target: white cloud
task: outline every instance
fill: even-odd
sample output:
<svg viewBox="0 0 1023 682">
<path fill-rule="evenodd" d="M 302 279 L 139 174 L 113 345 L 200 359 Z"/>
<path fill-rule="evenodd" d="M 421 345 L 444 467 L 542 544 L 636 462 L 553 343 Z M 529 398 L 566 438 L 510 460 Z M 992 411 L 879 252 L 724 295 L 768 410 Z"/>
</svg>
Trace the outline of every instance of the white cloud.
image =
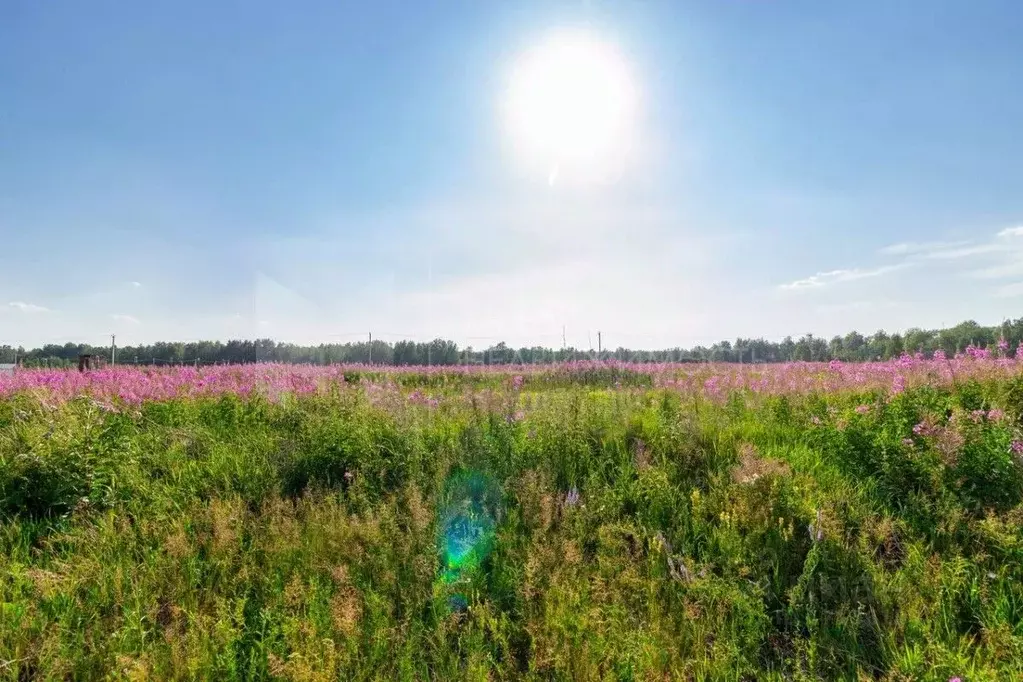
<svg viewBox="0 0 1023 682">
<path fill-rule="evenodd" d="M 884 255 L 905 255 L 926 254 L 969 245 L 970 241 L 962 240 L 960 241 L 944 242 L 940 241 L 928 242 L 906 242 L 894 244 L 881 248 L 878 252 Z"/>
<path fill-rule="evenodd" d="M 880 249 L 879 254 L 893 256 L 905 256 L 907 260 L 920 259 L 947 260 L 957 260 L 999 252 L 1007 247 L 1004 240 L 1023 236 L 1023 226 L 1001 229 L 993 239 L 983 240 L 936 241 L 928 242 L 906 242 L 893 244 Z"/>
<path fill-rule="evenodd" d="M 30 303 L 18 301 L 8 302 L 8 306 L 25 313 L 40 313 L 53 312 L 48 308 Z"/>
<path fill-rule="evenodd" d="M 908 267 L 908 262 L 895 265 L 883 266 L 865 270 L 857 268 L 847 269 L 841 269 L 825 272 L 821 272 L 806 278 L 780 285 L 782 290 L 796 290 L 822 287 L 837 283 L 859 280 L 879 276 Z"/>
<path fill-rule="evenodd" d="M 123 322 L 131 324 L 139 324 L 140 320 L 133 316 L 128 314 L 115 313 L 110 315 L 111 319 L 118 322 Z"/>
<path fill-rule="evenodd" d="M 922 254 L 923 258 L 938 260 L 953 260 L 967 258 L 975 256 L 998 252 L 1003 247 L 994 243 L 981 243 L 956 248 L 940 249 Z"/>
<path fill-rule="evenodd" d="M 904 263 L 932 264 L 936 261 L 942 262 L 940 277 L 944 279 L 957 276 L 977 279 L 994 280 L 1023 277 L 1023 224 L 1001 229 L 985 239 L 950 242 L 931 242 L 894 244 L 880 249 L 881 254 L 893 256 L 902 256 Z M 1021 284 L 1012 283 L 984 292 L 1002 298 L 1019 295 Z"/>
<path fill-rule="evenodd" d="M 134 288 L 139 288 L 143 285 L 140 282 L 136 281 L 132 281 L 128 283 Z"/>
<path fill-rule="evenodd" d="M 1017 226 L 1003 229 L 996 235 L 1002 238 L 1023 237 L 1023 225 Z"/>
</svg>

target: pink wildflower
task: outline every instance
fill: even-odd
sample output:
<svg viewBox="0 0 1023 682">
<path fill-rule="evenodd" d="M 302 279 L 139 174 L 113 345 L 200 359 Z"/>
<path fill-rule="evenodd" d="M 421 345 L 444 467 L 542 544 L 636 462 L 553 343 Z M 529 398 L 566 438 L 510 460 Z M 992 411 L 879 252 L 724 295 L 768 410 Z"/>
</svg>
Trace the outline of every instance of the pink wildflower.
<svg viewBox="0 0 1023 682">
<path fill-rule="evenodd" d="M 865 414 L 870 411 L 870 407 L 864 404 L 856 407 L 855 409 L 856 413 L 861 414 Z"/>
</svg>

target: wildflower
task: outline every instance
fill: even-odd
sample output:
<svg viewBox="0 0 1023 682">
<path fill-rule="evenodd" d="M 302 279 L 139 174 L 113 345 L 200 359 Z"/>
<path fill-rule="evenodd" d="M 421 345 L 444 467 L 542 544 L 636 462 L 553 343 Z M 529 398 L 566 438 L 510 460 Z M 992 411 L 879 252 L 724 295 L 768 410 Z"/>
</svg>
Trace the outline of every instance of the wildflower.
<svg viewBox="0 0 1023 682">
<path fill-rule="evenodd" d="M 570 507 L 575 506 L 579 503 L 580 496 L 578 490 L 574 487 L 566 494 L 565 505 Z"/>
<path fill-rule="evenodd" d="M 1004 354 L 1009 348 L 1009 344 L 1007 340 L 1003 337 L 997 342 L 997 346 L 998 350 Z"/>
<path fill-rule="evenodd" d="M 970 416 L 974 423 L 979 423 L 987 416 L 987 412 L 982 409 L 971 411 Z"/>
<path fill-rule="evenodd" d="M 945 351 L 942 349 L 936 349 L 933 354 L 933 359 L 936 361 L 944 361 L 947 359 Z"/>
<path fill-rule="evenodd" d="M 521 375 L 516 375 L 513 379 L 513 387 L 517 390 L 522 387 L 525 378 Z"/>
<path fill-rule="evenodd" d="M 957 676 L 953 677 L 948 679 L 950 680 L 947 682 L 961 682 L 961 678 Z"/>
<path fill-rule="evenodd" d="M 913 439 L 909 438 L 906 438 L 902 439 L 902 444 L 911 447 L 915 444 L 914 443 Z"/>
<path fill-rule="evenodd" d="M 987 414 L 987 420 L 994 422 L 1001 421 L 1005 415 L 1004 411 L 999 409 L 990 409 Z"/>
<path fill-rule="evenodd" d="M 820 418 L 815 415 L 812 415 L 810 419 L 811 423 L 815 425 L 819 425 L 821 422 Z"/>
<path fill-rule="evenodd" d="M 1014 454 L 1019 455 L 1023 455 L 1023 441 L 1014 438 L 1010 445 L 1010 451 Z"/>
<path fill-rule="evenodd" d="M 855 408 L 856 413 L 861 414 L 867 414 L 870 410 L 870 406 L 863 404 L 865 405 L 860 405 Z"/>
<path fill-rule="evenodd" d="M 930 436 L 935 434 L 936 430 L 935 426 L 931 423 L 929 419 L 927 419 L 917 424 L 913 427 L 913 433 L 918 436 Z"/>
</svg>

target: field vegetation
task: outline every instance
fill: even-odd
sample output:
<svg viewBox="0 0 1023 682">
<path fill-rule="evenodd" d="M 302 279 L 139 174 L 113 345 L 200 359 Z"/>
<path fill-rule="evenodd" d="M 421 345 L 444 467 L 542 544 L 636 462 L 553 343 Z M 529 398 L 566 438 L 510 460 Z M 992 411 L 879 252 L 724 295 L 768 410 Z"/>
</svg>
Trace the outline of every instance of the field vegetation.
<svg viewBox="0 0 1023 682">
<path fill-rule="evenodd" d="M 114 368 L 89 373 L 35 370 L 0 377 L 0 679 L 617 680 L 1009 680 L 1023 677 L 1023 365 L 1012 354 L 975 350 L 957 357 L 913 358 L 870 364 L 698 365 L 583 363 L 558 366 L 424 369 L 261 365 L 153 370 Z"/>
</svg>

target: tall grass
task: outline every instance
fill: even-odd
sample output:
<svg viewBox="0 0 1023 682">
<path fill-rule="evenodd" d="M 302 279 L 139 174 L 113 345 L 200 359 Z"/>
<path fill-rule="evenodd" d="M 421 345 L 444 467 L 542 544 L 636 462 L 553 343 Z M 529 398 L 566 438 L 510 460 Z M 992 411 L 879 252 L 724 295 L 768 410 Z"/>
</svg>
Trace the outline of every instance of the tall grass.
<svg viewBox="0 0 1023 682">
<path fill-rule="evenodd" d="M 287 679 L 304 680 L 595 679 L 774 680 L 859 679 L 1008 680 L 1023 676 L 1023 464 L 1020 460 L 1020 383 L 1003 375 L 890 393 L 876 389 L 761 395 L 745 389 L 709 396 L 656 387 L 625 373 L 594 370 L 574 383 L 563 375 L 459 381 L 404 376 L 387 390 L 352 382 L 304 395 L 225 394 L 109 403 L 84 395 L 51 402 L 37 392 L 13 394 L 0 402 L 0 673 L 2 679 Z"/>
</svg>

